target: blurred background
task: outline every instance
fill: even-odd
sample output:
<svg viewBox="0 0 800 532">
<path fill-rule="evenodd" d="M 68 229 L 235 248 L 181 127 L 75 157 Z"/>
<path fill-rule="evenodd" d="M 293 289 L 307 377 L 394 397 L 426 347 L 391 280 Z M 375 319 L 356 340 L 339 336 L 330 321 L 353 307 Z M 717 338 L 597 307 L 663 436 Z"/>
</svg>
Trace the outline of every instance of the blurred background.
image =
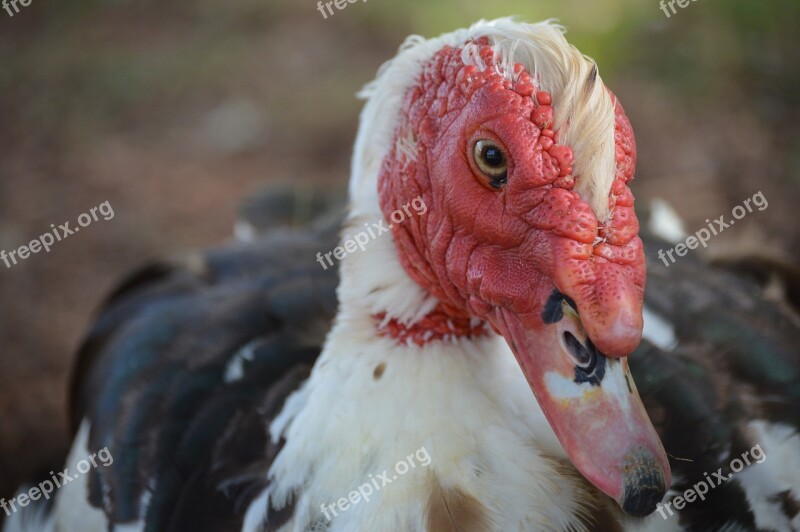
<svg viewBox="0 0 800 532">
<path fill-rule="evenodd" d="M 214 245 L 230 237 L 241 202 L 268 183 L 288 183 L 301 188 L 345 186 L 360 104 L 353 96 L 410 32 L 430 36 L 482 19 L 516 14 L 529 22 L 554 17 L 568 27 L 570 40 L 599 63 L 601 75 L 622 101 L 638 135 L 639 167 L 633 189 L 639 208 L 660 197 L 677 209 L 691 234 L 761 190 L 770 204 L 711 241 L 705 255 L 757 250 L 793 265 L 798 264 L 800 179 L 800 1 L 694 0 L 667 19 L 657 0 L 520 0 L 358 1 L 324 19 L 313 0 L 34 0 L 12 17 L 0 10 L 0 249 L 13 250 L 58 225 L 108 200 L 116 215 L 8 269 L 0 262 L 0 497 L 9 497 L 22 480 L 60 465 L 69 443 L 66 419 L 68 378 L 75 350 L 102 299 L 122 276 L 148 259 L 190 248 Z"/>
</svg>

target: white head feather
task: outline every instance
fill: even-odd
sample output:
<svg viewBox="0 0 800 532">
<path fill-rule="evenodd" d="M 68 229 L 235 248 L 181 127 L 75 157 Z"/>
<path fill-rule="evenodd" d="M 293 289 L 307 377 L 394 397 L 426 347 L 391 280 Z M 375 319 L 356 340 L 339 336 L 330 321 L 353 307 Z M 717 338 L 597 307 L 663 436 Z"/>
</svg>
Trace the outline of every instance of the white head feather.
<svg viewBox="0 0 800 532">
<path fill-rule="evenodd" d="M 401 46 L 396 56 L 381 67 L 375 80 L 366 86 L 359 95 L 368 100 L 361 114 L 361 123 L 355 146 L 349 190 L 352 216 L 367 215 L 373 219 L 380 217 L 377 190 L 377 181 L 381 163 L 391 147 L 405 92 L 418 78 L 422 67 L 444 46 L 459 47 L 478 37 L 487 37 L 493 48 L 501 71 L 512 77 L 514 63 L 521 63 L 540 84 L 537 88 L 551 93 L 555 114 L 555 129 L 560 131 L 560 143 L 573 148 L 577 192 L 588 202 L 601 222 L 608 217 L 608 195 L 615 176 L 614 109 L 615 103 L 606 91 L 599 74 L 593 83 L 587 83 L 596 64 L 568 43 L 564 35 L 565 29 L 552 21 L 529 24 L 508 17 L 491 21 L 479 21 L 470 27 L 429 39 L 411 35 Z M 466 47 L 464 59 L 480 67 L 480 59 Z"/>
</svg>

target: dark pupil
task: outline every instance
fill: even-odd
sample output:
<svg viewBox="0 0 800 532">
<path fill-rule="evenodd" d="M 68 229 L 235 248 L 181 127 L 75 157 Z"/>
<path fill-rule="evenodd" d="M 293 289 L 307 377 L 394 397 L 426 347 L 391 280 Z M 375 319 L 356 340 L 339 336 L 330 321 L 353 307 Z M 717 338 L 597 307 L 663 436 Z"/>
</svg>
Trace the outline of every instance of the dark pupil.
<svg viewBox="0 0 800 532">
<path fill-rule="evenodd" d="M 498 148 L 493 146 L 485 147 L 483 154 L 483 158 L 487 165 L 494 167 L 498 167 L 502 165 L 504 161 L 503 152 Z"/>
</svg>

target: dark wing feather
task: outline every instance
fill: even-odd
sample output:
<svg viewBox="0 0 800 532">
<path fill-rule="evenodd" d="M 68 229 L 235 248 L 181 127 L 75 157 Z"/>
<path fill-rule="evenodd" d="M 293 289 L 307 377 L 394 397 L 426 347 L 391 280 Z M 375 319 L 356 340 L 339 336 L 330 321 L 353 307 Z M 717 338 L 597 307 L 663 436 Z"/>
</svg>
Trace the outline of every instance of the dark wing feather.
<svg viewBox="0 0 800 532">
<path fill-rule="evenodd" d="M 91 426 L 89 449 L 97 450 L 108 447 L 115 460 L 110 467 L 91 470 L 90 503 L 104 510 L 114 523 L 128 523 L 144 517 L 147 530 L 228 530 L 240 526 L 246 504 L 266 485 L 265 472 L 278 449 L 267 440 L 266 427 L 282 406 L 286 397 L 307 377 L 335 313 L 337 276 L 333 268 L 323 270 L 315 259 L 317 252 L 335 248 L 339 217 L 322 220 L 306 231 L 279 230 L 248 244 L 234 244 L 172 263 L 149 266 L 138 273 L 113 294 L 82 347 L 73 386 L 74 425 L 87 418 Z M 149 500 L 145 509 L 141 504 L 144 496 Z"/>
<path fill-rule="evenodd" d="M 798 317 L 791 306 L 776 304 L 765 299 L 758 284 L 720 268 L 710 268 L 691 253 L 668 267 L 656 259 L 649 261 L 645 304 L 675 327 L 678 344 L 674 350 L 666 352 L 645 341 L 631 357 L 630 362 L 638 390 L 665 444 L 676 479 L 672 489 L 684 490 L 721 468 L 727 476 L 729 462 L 758 443 L 745 425 L 757 418 L 800 428 L 800 353 L 797 348 L 800 329 Z M 681 511 L 681 523 L 689 530 L 718 530 L 730 525 L 745 530 L 755 530 L 755 522 L 741 486 L 733 481 L 708 491 L 705 501 L 695 500 Z M 648 260 L 658 256 L 658 251 L 672 246 L 648 237 L 645 241 Z"/>
</svg>

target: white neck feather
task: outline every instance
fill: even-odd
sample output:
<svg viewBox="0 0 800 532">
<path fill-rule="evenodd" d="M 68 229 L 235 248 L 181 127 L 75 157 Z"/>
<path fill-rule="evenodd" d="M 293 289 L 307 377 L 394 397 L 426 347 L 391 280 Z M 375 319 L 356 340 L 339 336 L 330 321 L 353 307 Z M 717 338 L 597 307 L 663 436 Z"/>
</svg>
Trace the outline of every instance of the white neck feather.
<svg viewBox="0 0 800 532">
<path fill-rule="evenodd" d="M 364 250 L 357 250 L 343 259 L 340 269 L 340 283 L 337 293 L 339 304 L 338 319 L 364 318 L 383 313 L 404 323 L 412 323 L 428 314 L 437 305 L 438 300 L 423 289 L 408 276 L 399 261 L 392 232 L 384 232 L 369 241 Z M 350 215 L 342 231 L 342 241 L 354 239 L 356 233 L 366 231 L 365 225 L 384 221 L 384 225 L 388 226 L 379 210 L 371 219 L 368 215 Z"/>
<path fill-rule="evenodd" d="M 390 233 L 383 233 L 361 250 L 347 256 L 341 265 L 340 308 L 334 326 L 309 380 L 289 398 L 282 412 L 269 428 L 274 441 L 286 441 L 269 472 L 270 488 L 250 508 L 247 530 L 256 530 L 268 501 L 274 508 L 294 503 L 294 516 L 282 531 L 324 530 L 331 532 L 360 530 L 428 532 L 426 509 L 434 494 L 454 487 L 479 501 L 494 530 L 582 530 L 579 517 L 599 502 L 598 493 L 572 468 L 505 341 L 496 335 L 431 342 L 423 346 L 398 344 L 396 340 L 378 334 L 374 315 L 382 312 L 407 322 L 427 314 L 437 303 L 409 278 L 399 263 Z M 336 503 L 387 470 L 391 479 L 395 465 L 423 448 L 431 460 L 427 468 L 419 465 L 344 511 Z M 374 220 L 353 215 L 343 233 L 345 240 Z M 334 504 L 327 512 L 330 522 L 321 506 Z"/>
<path fill-rule="evenodd" d="M 377 336 L 372 318 L 352 312 L 340 315 L 309 381 L 293 395 L 271 427 L 273 440 L 284 439 L 286 444 L 270 470 L 269 496 L 277 507 L 295 498 L 295 517 L 289 530 L 323 529 L 322 524 L 329 524 L 331 532 L 361 529 L 425 531 L 425 508 L 436 489 L 455 487 L 481 501 L 497 530 L 519 530 L 527 522 L 549 522 L 561 530 L 577 523 L 576 512 L 592 496 L 574 472 L 566 475 L 566 458 L 503 339 L 495 336 L 431 343 L 423 347 L 398 345 L 393 339 Z M 391 477 L 395 464 L 423 447 L 430 457 L 429 467 L 418 466 L 375 493 L 369 502 L 362 501 L 328 521 L 319 506 L 336 502 L 388 468 Z"/>
</svg>

